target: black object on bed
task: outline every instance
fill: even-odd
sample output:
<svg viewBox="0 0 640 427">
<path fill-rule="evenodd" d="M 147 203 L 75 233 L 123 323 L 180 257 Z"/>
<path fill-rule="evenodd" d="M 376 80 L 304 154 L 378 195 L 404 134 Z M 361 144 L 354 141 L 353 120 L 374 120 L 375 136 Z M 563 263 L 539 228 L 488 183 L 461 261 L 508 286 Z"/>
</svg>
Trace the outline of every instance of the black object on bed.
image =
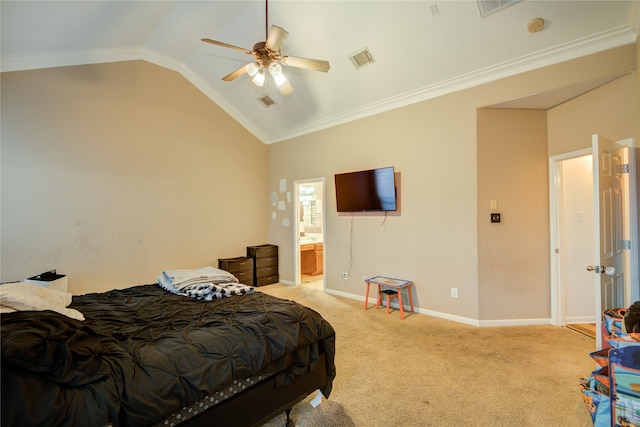
<svg viewBox="0 0 640 427">
<path fill-rule="evenodd" d="M 169 293 L 154 284 L 73 297 L 71 307 L 83 313 L 85 321 L 75 320 L 53 311 L 20 311 L 1 315 L 2 376 L 1 380 L 2 426 L 150 426 L 161 423 L 175 413 L 183 426 L 209 425 L 224 426 L 259 425 L 282 412 L 318 388 L 328 398 L 335 375 L 335 334 L 332 326 L 315 311 L 297 303 L 258 292 L 210 301 L 202 301 Z M 238 394 L 216 404 L 211 396 L 244 383 L 250 385 Z M 180 412 L 189 407 L 189 420 Z"/>
</svg>

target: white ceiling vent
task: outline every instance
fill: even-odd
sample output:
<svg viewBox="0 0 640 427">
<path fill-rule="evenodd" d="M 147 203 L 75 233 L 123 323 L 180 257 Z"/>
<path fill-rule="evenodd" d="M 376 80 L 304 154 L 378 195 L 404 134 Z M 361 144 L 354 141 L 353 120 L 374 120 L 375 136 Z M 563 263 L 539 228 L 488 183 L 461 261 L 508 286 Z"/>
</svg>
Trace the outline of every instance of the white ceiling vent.
<svg viewBox="0 0 640 427">
<path fill-rule="evenodd" d="M 478 5 L 479 7 L 480 13 L 483 18 L 499 11 L 509 6 L 521 1 L 522 0 L 477 0 Z"/>
<path fill-rule="evenodd" d="M 368 48 L 365 48 L 355 53 L 349 56 L 349 57 L 356 68 L 357 69 L 369 64 L 375 62 L 375 60 L 372 55 Z"/>
<path fill-rule="evenodd" d="M 276 103 L 270 96 L 266 95 L 259 97 L 258 100 L 261 103 L 266 107 L 269 107 L 275 104 Z"/>
</svg>

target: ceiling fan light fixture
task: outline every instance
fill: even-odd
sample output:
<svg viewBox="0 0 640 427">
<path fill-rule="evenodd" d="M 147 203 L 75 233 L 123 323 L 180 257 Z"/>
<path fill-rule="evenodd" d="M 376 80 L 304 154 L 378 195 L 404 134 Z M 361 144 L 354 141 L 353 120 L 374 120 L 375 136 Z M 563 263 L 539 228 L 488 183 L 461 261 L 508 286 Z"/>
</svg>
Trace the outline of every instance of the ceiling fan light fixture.
<svg viewBox="0 0 640 427">
<path fill-rule="evenodd" d="M 282 75 L 282 66 L 277 62 L 272 62 L 269 66 L 269 71 L 272 76 Z"/>
<path fill-rule="evenodd" d="M 265 77 L 264 73 L 261 69 L 258 73 L 256 73 L 252 81 L 253 81 L 254 84 L 260 87 L 261 87 L 264 85 Z"/>
<path fill-rule="evenodd" d="M 277 75 L 273 76 L 275 82 L 277 86 L 281 86 L 287 82 L 287 81 L 286 77 L 282 74 Z"/>
<path fill-rule="evenodd" d="M 285 79 L 281 86 L 280 84 L 278 87 L 282 95 L 287 95 L 291 94 L 294 90 L 290 83 Z"/>
<path fill-rule="evenodd" d="M 254 76 L 257 74 L 260 69 L 260 67 L 258 63 L 254 62 L 246 65 L 245 67 L 247 74 L 248 74 L 253 77 Z"/>
<path fill-rule="evenodd" d="M 269 67 L 269 71 L 278 87 L 279 86 L 282 86 L 285 82 L 286 84 L 287 80 L 283 73 L 282 68 L 282 67 L 279 63 L 275 62 L 272 62 Z"/>
</svg>

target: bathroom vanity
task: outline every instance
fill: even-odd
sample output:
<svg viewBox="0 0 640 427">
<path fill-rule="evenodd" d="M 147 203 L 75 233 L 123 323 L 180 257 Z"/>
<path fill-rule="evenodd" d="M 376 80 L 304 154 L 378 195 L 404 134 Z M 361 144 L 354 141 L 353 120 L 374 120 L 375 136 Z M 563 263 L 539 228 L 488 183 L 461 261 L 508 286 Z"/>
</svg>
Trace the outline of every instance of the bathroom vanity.
<svg viewBox="0 0 640 427">
<path fill-rule="evenodd" d="M 320 238 L 310 236 L 305 236 L 300 238 L 300 253 L 301 273 L 307 275 L 318 275 L 323 273 L 323 243 L 320 236 Z"/>
</svg>

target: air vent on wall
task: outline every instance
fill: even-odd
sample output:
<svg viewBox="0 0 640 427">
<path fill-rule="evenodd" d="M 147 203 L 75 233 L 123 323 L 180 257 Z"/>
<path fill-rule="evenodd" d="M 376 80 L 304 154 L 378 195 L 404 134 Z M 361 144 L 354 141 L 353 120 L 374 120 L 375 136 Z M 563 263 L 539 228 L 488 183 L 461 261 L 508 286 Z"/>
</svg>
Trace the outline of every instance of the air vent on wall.
<svg viewBox="0 0 640 427">
<path fill-rule="evenodd" d="M 267 95 L 265 95 L 263 96 L 258 98 L 258 101 L 264 105 L 265 107 L 269 107 L 275 104 L 275 102 L 272 98 Z"/>
<path fill-rule="evenodd" d="M 522 0 L 477 0 L 478 5 L 480 13 L 483 18 L 487 16 L 497 12 Z"/>
<path fill-rule="evenodd" d="M 375 62 L 375 60 L 372 55 L 370 51 L 366 48 L 353 54 L 349 56 L 349 57 L 356 68 L 357 69 L 369 64 Z"/>
</svg>

